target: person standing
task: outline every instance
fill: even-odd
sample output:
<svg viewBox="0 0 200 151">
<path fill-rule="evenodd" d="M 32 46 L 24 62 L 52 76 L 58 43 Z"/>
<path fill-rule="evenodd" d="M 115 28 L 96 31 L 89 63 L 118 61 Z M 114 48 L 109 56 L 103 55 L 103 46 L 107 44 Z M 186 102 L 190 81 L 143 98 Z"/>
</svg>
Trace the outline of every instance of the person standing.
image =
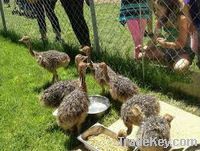
<svg viewBox="0 0 200 151">
<path fill-rule="evenodd" d="M 84 5 L 84 0 L 60 0 L 63 7 L 66 13 L 67 14 L 71 24 L 74 32 L 82 48 L 85 46 L 91 46 L 91 44 L 89 34 L 89 30 L 84 17 L 83 7 Z M 89 4 L 88 1 L 87 4 Z"/>
<path fill-rule="evenodd" d="M 147 0 L 121 0 L 121 5 L 119 19 L 121 24 L 123 25 L 127 24 L 129 30 L 131 34 L 135 45 L 134 54 L 134 58 L 138 60 L 138 56 L 142 48 L 142 43 L 146 26 L 147 24 L 147 19 L 149 19 L 150 15 L 149 6 Z"/>
<path fill-rule="evenodd" d="M 36 18 L 38 23 L 41 36 L 42 41 L 43 40 L 47 40 L 47 27 L 45 19 L 45 13 L 50 21 L 53 28 L 53 30 L 55 34 L 55 39 L 56 41 L 60 41 L 61 39 L 61 30 L 59 22 L 54 10 L 57 0 L 27 0 L 32 3 L 36 14 Z"/>
</svg>

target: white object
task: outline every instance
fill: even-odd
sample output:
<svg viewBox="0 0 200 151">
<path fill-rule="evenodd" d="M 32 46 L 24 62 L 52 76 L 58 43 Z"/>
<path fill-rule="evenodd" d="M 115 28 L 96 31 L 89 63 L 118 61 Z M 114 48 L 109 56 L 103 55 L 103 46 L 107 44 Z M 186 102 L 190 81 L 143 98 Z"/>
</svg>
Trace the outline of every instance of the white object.
<svg viewBox="0 0 200 151">
<path fill-rule="evenodd" d="M 91 115 L 102 113 L 106 111 L 110 106 L 110 104 L 109 99 L 103 96 L 97 95 L 93 95 L 95 96 L 89 96 L 89 101 L 90 101 L 88 114 L 93 114 Z"/>
</svg>

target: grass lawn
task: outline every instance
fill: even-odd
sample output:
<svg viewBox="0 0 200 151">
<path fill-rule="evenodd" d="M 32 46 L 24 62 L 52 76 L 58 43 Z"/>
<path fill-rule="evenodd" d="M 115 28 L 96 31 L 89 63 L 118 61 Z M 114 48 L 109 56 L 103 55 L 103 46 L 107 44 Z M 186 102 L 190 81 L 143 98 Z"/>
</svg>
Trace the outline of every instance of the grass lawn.
<svg viewBox="0 0 200 151">
<path fill-rule="evenodd" d="M 4 150 L 68 150 L 77 145 L 78 141 L 73 137 L 66 134 L 56 125 L 55 119 L 52 115 L 52 110 L 41 106 L 38 97 L 51 79 L 51 74 L 36 64 L 35 60 L 29 54 L 25 46 L 10 42 L 11 41 L 0 36 L 0 57 L 1 55 L 0 64 L 0 115 L 0 148 Z M 155 94 L 159 98 L 164 101 L 179 107 L 185 110 L 200 116 L 200 109 L 198 104 L 193 104 L 187 100 L 175 100 L 160 93 L 151 92 L 147 89 L 141 89 L 142 92 Z M 98 120 L 100 122 L 107 126 L 111 124 L 119 118 L 119 113 L 120 105 L 112 101 L 112 107 L 106 116 Z M 60 69 L 59 72 L 61 79 L 74 79 L 78 77 L 73 63 L 71 63 L 68 69 Z M 87 83 L 89 94 L 98 94 L 102 91 L 95 82 L 90 74 L 87 75 Z M 97 119 L 88 118 L 85 124 L 84 129 L 97 121 Z"/>
</svg>

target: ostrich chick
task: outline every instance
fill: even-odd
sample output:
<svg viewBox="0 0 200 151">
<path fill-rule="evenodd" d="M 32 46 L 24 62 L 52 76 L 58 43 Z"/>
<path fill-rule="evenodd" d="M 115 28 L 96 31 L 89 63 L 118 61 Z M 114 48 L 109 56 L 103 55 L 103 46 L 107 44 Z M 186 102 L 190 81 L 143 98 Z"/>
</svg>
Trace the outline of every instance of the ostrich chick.
<svg viewBox="0 0 200 151">
<path fill-rule="evenodd" d="M 133 125 L 140 126 L 142 121 L 145 119 L 143 118 L 149 117 L 153 115 L 158 115 L 160 112 L 160 106 L 159 102 L 154 96 L 150 95 L 138 94 L 139 95 L 135 95 L 130 99 L 128 100 L 122 105 L 121 110 L 121 118 L 127 128 L 127 130 L 125 136 L 131 134 Z M 124 133 L 122 129 L 120 132 L 119 130 L 118 136 L 124 136 Z"/>
<path fill-rule="evenodd" d="M 88 66 L 88 64 L 82 62 L 82 63 L 79 64 L 79 69 L 81 81 L 80 87 L 76 89 L 64 98 L 62 102 L 58 108 L 57 121 L 58 125 L 64 129 L 65 130 L 69 130 L 72 132 L 80 132 L 81 125 L 85 120 L 86 119 L 89 106 L 89 101 L 87 93 L 87 87 L 85 82 L 85 78 L 86 70 Z"/>
<path fill-rule="evenodd" d="M 87 57 L 88 55 L 88 59 L 87 62 L 88 64 L 91 60 L 92 47 L 88 46 L 83 46 L 80 50 L 80 52 L 84 53 Z"/>
<path fill-rule="evenodd" d="M 162 117 L 158 116 L 152 116 L 148 118 L 145 119 L 142 123 L 137 133 L 137 140 L 141 140 L 139 141 L 145 140 L 147 143 L 147 139 L 148 141 L 152 141 L 150 139 L 154 140 L 157 143 L 147 144 L 142 144 L 139 146 L 140 151 L 169 151 L 171 147 L 169 143 L 170 137 L 171 121 L 172 121 L 174 117 L 168 114 L 166 114 Z M 159 144 L 158 141 L 161 141 L 166 143 Z"/>
<path fill-rule="evenodd" d="M 129 99 L 136 94 L 138 94 L 138 90 L 139 92 L 137 85 L 133 83 L 130 79 L 121 75 L 119 75 L 113 71 L 110 67 L 103 62 L 101 63 L 92 63 L 92 67 L 94 71 L 94 77 L 97 82 L 98 83 L 99 83 L 102 88 L 103 94 L 105 90 L 104 86 L 108 86 L 111 95 L 114 100 L 119 100 L 120 102 L 124 102 Z"/>
<path fill-rule="evenodd" d="M 53 78 L 52 81 L 53 83 L 59 80 L 58 79 L 57 69 L 61 67 L 67 67 L 70 61 L 70 58 L 66 53 L 57 51 L 55 50 L 50 50 L 42 52 L 37 52 L 32 49 L 32 46 L 30 37 L 26 36 L 23 36 L 19 41 L 24 43 L 28 46 L 30 54 L 36 59 L 38 64 L 44 68 L 46 69 L 53 74 Z"/>
</svg>

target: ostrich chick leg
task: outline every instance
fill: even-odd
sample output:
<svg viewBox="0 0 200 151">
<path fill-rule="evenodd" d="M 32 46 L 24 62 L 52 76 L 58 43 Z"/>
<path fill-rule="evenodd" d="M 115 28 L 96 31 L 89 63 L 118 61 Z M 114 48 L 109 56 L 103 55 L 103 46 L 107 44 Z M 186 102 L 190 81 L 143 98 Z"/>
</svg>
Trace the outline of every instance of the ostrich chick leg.
<svg viewBox="0 0 200 151">
<path fill-rule="evenodd" d="M 105 92 L 105 88 L 104 85 L 101 85 L 102 92 L 100 93 L 105 94 L 106 90 Z"/>
<path fill-rule="evenodd" d="M 53 74 L 52 83 L 58 82 L 59 80 L 58 75 L 56 70 L 52 72 Z"/>
</svg>

